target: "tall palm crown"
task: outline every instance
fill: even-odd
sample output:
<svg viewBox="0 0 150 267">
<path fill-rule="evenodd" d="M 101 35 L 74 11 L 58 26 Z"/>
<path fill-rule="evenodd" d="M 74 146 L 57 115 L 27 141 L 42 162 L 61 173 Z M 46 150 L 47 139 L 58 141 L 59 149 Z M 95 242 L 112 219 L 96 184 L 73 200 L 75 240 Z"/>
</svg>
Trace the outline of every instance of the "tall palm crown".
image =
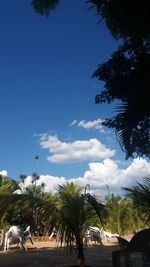
<svg viewBox="0 0 150 267">
<path fill-rule="evenodd" d="M 56 226 L 61 237 L 61 240 L 65 239 L 65 241 L 68 245 L 72 246 L 74 241 L 75 241 L 77 250 L 77 255 L 79 262 L 79 266 L 84 266 L 85 258 L 84 260 L 83 245 L 83 237 L 85 236 L 85 232 L 89 223 L 90 223 L 90 218 L 93 213 L 92 209 L 85 202 L 85 197 L 82 193 L 83 189 L 84 188 L 76 186 L 75 184 L 71 182 L 72 183 L 67 183 L 66 185 L 60 186 L 58 187 L 57 196 L 57 205 L 58 211 L 57 226 Z"/>
</svg>

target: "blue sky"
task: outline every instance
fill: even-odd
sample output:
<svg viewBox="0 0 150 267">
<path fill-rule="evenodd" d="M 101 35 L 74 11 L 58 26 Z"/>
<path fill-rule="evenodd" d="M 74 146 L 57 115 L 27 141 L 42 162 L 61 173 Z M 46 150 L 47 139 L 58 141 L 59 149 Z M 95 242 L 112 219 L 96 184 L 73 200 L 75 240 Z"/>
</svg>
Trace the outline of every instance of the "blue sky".
<svg viewBox="0 0 150 267">
<path fill-rule="evenodd" d="M 0 32 L 1 36 L 0 51 L 0 78 L 1 94 L 0 115 L 1 127 L 0 150 L 0 167 L 1 173 L 7 172 L 8 176 L 18 179 L 21 174 L 31 175 L 35 170 L 42 176 L 40 181 L 44 181 L 47 185 L 47 190 L 54 190 L 57 183 L 63 182 L 70 178 L 82 185 L 89 183 L 96 193 L 101 193 L 101 190 L 106 191 L 105 184 L 110 184 L 111 189 L 116 191 L 129 180 L 129 185 L 150 171 L 150 163 L 143 159 L 125 161 L 125 156 L 120 148 L 113 132 L 101 126 L 101 120 L 114 114 L 114 105 L 95 105 L 94 100 L 96 94 L 103 89 L 103 83 L 91 78 L 98 65 L 108 59 L 112 52 L 117 48 L 118 44 L 111 36 L 103 23 L 97 23 L 99 18 L 94 14 L 94 10 L 89 10 L 86 1 L 76 0 L 77 1 L 62 0 L 57 9 L 47 18 L 37 15 L 32 8 L 29 0 L 15 0 L 13 1 L 2 1 L 0 12 Z M 35 154 L 39 154 L 39 160 L 35 160 Z"/>
</svg>

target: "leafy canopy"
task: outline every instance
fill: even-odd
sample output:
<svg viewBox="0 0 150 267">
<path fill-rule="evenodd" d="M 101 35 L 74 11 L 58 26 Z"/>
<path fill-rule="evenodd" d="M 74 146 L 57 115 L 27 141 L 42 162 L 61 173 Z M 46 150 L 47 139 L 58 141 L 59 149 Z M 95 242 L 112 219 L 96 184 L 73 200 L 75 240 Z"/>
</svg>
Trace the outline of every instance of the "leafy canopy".
<svg viewBox="0 0 150 267">
<path fill-rule="evenodd" d="M 49 15 L 51 11 L 55 9 L 59 2 L 59 0 L 32 0 L 31 3 L 32 4 L 35 11 L 41 15 L 45 15 L 47 16 Z"/>
<path fill-rule="evenodd" d="M 111 118 L 105 120 L 104 125 L 115 129 L 122 148 L 126 154 L 126 158 L 133 156 L 150 156 L 150 132 L 149 128 L 150 120 L 149 90 L 148 89 L 149 84 L 150 52 L 150 16 L 149 18 L 150 7 L 148 1 L 144 0 L 142 3 L 135 0 L 107 0 L 90 0 L 89 3 L 91 3 L 93 8 L 96 8 L 96 12 L 106 24 L 112 35 L 116 39 L 120 39 L 122 43 L 119 47 L 117 51 L 112 54 L 110 59 L 104 63 L 99 65 L 93 76 L 104 82 L 104 89 L 96 97 L 96 103 L 110 103 L 115 100 L 119 100 L 121 103 L 117 110 L 117 115 Z"/>
</svg>

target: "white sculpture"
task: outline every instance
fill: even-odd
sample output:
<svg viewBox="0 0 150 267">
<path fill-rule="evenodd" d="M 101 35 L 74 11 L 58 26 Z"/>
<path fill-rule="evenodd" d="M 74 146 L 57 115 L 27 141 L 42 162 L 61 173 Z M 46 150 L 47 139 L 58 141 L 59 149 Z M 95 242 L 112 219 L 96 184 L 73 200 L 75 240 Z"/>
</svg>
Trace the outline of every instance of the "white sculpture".
<svg viewBox="0 0 150 267">
<path fill-rule="evenodd" d="M 25 239 L 28 238 L 29 238 L 32 244 L 33 244 L 33 240 L 32 239 L 30 230 L 30 226 L 27 227 L 25 231 L 22 230 L 20 226 L 17 226 L 13 225 L 15 226 L 11 226 L 8 231 L 7 231 L 5 235 L 4 246 L 4 252 L 8 250 L 9 250 L 9 246 L 15 241 L 17 240 L 15 239 L 19 240 L 20 251 L 21 250 L 27 250 L 27 249 L 25 245 Z"/>
</svg>

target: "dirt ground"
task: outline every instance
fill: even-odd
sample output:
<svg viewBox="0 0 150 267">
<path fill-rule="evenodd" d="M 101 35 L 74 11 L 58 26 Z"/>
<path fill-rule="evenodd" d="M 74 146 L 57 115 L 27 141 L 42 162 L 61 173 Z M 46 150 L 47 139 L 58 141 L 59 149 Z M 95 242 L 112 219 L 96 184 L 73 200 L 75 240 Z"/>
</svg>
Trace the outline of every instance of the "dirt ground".
<svg viewBox="0 0 150 267">
<path fill-rule="evenodd" d="M 0 267 L 45 267 L 68 267 L 77 263 L 77 259 L 74 250 L 71 255 L 69 253 L 65 247 L 60 248 L 55 241 L 35 241 L 34 245 L 28 242 L 26 243 L 27 251 L 20 251 L 15 245 L 11 248 L 9 252 L 3 252 L 1 248 L 0 253 Z M 116 238 L 111 238 L 109 243 L 105 241 L 104 246 L 96 245 L 92 244 L 90 247 L 85 247 L 84 250 L 87 265 L 91 267 L 112 267 L 112 251 L 118 249 L 119 249 L 118 244 Z M 130 239 L 130 237 L 127 238 Z"/>
</svg>

